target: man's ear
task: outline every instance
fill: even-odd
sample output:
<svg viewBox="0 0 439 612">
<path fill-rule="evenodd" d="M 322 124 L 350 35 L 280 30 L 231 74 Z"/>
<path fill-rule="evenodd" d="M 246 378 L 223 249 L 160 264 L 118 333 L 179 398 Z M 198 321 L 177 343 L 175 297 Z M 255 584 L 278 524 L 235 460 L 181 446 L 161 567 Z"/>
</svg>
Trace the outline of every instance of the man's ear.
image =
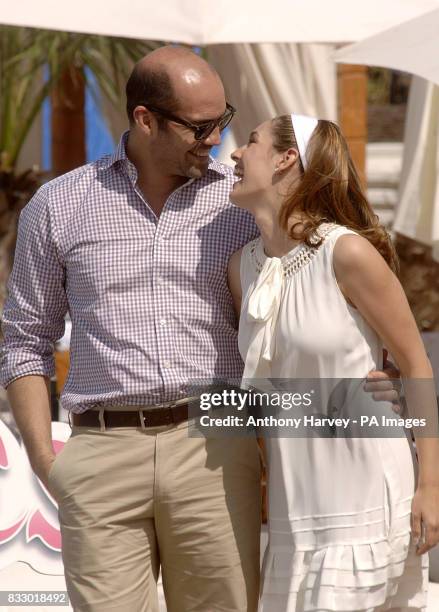
<svg viewBox="0 0 439 612">
<path fill-rule="evenodd" d="M 283 171 L 288 169 L 294 165 L 300 157 L 297 149 L 292 147 L 283 153 L 281 158 L 277 165 L 279 171 Z"/>
<path fill-rule="evenodd" d="M 147 109 L 143 106 L 138 105 L 140 106 L 136 106 L 133 112 L 133 117 L 135 125 L 139 127 L 140 129 L 145 130 L 149 133 L 151 133 L 152 127 L 152 113 Z"/>
</svg>

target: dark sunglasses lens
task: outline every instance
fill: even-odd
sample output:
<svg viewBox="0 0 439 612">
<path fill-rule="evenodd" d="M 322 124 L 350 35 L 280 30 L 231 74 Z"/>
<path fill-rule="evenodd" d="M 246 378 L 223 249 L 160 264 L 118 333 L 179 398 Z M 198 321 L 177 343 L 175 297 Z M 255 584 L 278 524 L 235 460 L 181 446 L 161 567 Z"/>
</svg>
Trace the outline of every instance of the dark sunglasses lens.
<svg viewBox="0 0 439 612">
<path fill-rule="evenodd" d="M 216 122 L 212 122 L 212 123 L 206 125 L 200 126 L 200 127 L 196 129 L 194 134 L 196 140 L 203 140 L 209 137 L 210 135 L 214 130 L 216 126 Z"/>
<path fill-rule="evenodd" d="M 221 130 L 225 129 L 232 119 L 234 114 L 233 112 L 229 112 L 229 111 L 225 113 L 225 114 L 220 120 L 219 125 L 218 123 L 220 130 Z"/>
<path fill-rule="evenodd" d="M 216 127 L 219 127 L 220 131 L 224 130 L 226 126 L 230 123 L 234 115 L 234 112 L 227 110 L 225 114 L 218 121 L 214 121 L 204 126 L 200 126 L 195 132 L 195 139 L 202 140 L 208 138 L 213 131 L 214 131 Z"/>
</svg>

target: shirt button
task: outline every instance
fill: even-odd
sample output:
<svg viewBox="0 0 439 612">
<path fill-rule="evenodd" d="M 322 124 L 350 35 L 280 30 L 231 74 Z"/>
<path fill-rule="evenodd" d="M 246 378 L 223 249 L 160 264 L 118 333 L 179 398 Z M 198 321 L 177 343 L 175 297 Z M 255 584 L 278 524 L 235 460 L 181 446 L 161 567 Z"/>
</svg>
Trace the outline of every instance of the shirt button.
<svg viewBox="0 0 439 612">
<path fill-rule="evenodd" d="M 167 322 L 165 319 L 161 319 L 160 321 L 160 325 L 163 327 L 164 326 L 166 326 Z"/>
<path fill-rule="evenodd" d="M 160 277 L 159 276 L 156 280 L 157 284 L 160 286 L 164 284 L 164 279 Z"/>
<path fill-rule="evenodd" d="M 166 360 L 164 360 L 162 366 L 163 364 L 163 368 L 169 369 L 171 366 L 171 365 L 170 361 Z"/>
</svg>

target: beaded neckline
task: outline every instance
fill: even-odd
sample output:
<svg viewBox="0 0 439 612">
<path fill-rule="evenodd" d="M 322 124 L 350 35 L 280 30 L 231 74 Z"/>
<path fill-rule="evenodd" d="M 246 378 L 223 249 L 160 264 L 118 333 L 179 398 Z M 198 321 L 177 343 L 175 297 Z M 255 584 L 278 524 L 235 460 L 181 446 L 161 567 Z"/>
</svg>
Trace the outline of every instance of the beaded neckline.
<svg viewBox="0 0 439 612">
<path fill-rule="evenodd" d="M 284 256 L 280 258 L 282 263 L 283 272 L 283 276 L 286 277 L 293 275 L 306 265 L 312 261 L 318 252 L 320 246 L 315 246 L 311 247 L 304 243 L 301 243 Z M 250 250 L 250 257 L 259 274 L 264 264 L 268 258 L 265 254 L 263 247 L 262 238 L 258 237 L 251 243 Z M 327 236 L 338 226 L 334 223 L 324 223 L 319 226 L 311 240 L 313 243 L 317 244 L 322 240 L 324 241 Z"/>
</svg>

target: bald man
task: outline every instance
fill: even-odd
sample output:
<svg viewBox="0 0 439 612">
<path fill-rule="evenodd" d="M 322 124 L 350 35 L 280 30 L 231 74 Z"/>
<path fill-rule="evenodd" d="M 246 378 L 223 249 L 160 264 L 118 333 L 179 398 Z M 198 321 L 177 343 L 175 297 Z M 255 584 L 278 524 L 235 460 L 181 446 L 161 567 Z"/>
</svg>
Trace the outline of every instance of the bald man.
<svg viewBox="0 0 439 612">
<path fill-rule="evenodd" d="M 66 584 L 75 612 L 154 612 L 158 610 L 156 582 L 161 567 L 168 612 L 249 612 L 257 609 L 259 582 L 260 470 L 258 447 L 254 438 L 203 439 L 192 434 L 195 422 L 188 418 L 189 385 L 195 380 L 239 379 L 242 373 L 232 301 L 227 285 L 227 263 L 231 254 L 256 236 L 256 227 L 245 212 L 231 206 L 228 196 L 234 181 L 232 171 L 209 157 L 212 146 L 220 144 L 220 133 L 233 117 L 234 109 L 226 103 L 223 86 L 217 73 L 200 57 L 182 48 L 162 47 L 137 63 L 126 85 L 129 129 L 122 137 L 115 153 L 57 178 L 40 189 L 21 214 L 15 259 L 3 321 L 4 340 L 1 356 L 1 376 L 34 471 L 58 503 Z M 61 403 L 71 414 L 72 436 L 56 457 L 51 442 L 49 380 L 53 373 L 53 345 L 62 336 L 66 311 L 72 318 L 71 364 Z"/>
</svg>

